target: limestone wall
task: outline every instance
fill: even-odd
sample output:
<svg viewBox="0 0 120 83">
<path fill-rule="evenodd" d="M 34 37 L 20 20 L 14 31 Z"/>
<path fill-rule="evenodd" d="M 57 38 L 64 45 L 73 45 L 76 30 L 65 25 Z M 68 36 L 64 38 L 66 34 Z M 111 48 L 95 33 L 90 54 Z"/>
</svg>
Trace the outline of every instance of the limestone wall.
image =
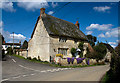
<svg viewBox="0 0 120 83">
<path fill-rule="evenodd" d="M 33 37 L 28 43 L 28 57 L 34 58 L 34 57 L 38 58 L 38 57 L 43 61 L 49 61 L 49 36 L 47 32 L 45 27 L 44 26 L 43 21 L 40 19 L 38 22 L 37 27 L 36 25 L 36 29 L 34 33 Z"/>
<path fill-rule="evenodd" d="M 24 57 L 25 59 L 27 56 L 27 50 L 25 51 L 16 52 L 16 54 Z"/>
<path fill-rule="evenodd" d="M 57 53 L 58 55 L 58 48 L 68 48 L 67 53 L 67 55 L 63 56 L 64 58 L 69 57 L 71 57 L 72 56 L 70 51 L 72 47 L 73 48 L 77 48 L 80 41 L 79 40 L 76 44 L 73 39 L 69 38 L 68 37 L 66 42 L 59 42 L 59 37 L 55 36 L 51 36 L 50 39 L 50 56 L 56 57 L 55 56 Z"/>
</svg>

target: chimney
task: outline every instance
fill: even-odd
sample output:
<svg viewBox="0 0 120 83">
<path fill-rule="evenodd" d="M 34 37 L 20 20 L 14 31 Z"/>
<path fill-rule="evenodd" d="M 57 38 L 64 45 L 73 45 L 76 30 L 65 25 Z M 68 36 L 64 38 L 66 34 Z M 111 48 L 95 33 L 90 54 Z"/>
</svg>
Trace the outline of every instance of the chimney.
<svg viewBox="0 0 120 83">
<path fill-rule="evenodd" d="M 40 11 L 40 19 L 41 17 L 41 16 L 45 15 L 45 8 L 41 8 Z"/>
<path fill-rule="evenodd" d="M 78 27 L 79 30 L 79 24 L 77 20 L 75 25 Z"/>
<path fill-rule="evenodd" d="M 5 44 L 5 41 L 3 41 L 3 44 Z"/>
</svg>

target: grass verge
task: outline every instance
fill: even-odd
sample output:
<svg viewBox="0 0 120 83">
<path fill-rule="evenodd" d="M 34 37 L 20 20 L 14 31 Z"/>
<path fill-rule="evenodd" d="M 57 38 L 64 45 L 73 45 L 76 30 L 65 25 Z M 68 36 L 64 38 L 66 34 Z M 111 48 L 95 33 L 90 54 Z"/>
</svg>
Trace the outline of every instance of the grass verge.
<svg viewBox="0 0 120 83">
<path fill-rule="evenodd" d="M 35 59 L 29 59 L 25 58 L 22 56 L 17 55 L 13 54 L 12 56 L 18 57 L 18 58 L 30 61 L 38 63 L 47 64 L 51 65 L 50 66 L 63 68 L 73 68 L 82 67 L 86 67 L 97 66 L 101 66 L 105 64 L 101 64 L 89 65 L 81 65 L 83 66 L 79 65 L 67 66 L 62 66 L 58 64 L 53 64 L 46 61 L 42 61 Z"/>
</svg>

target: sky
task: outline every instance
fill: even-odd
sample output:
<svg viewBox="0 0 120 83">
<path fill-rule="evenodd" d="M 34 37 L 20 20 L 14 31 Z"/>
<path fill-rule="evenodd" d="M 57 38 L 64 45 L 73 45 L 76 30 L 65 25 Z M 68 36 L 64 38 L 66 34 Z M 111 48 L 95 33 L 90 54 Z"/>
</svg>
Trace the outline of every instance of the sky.
<svg viewBox="0 0 120 83">
<path fill-rule="evenodd" d="M 70 22 L 75 24 L 77 20 L 79 21 L 80 25 L 80 29 L 85 35 L 89 35 L 90 34 L 97 37 L 97 40 L 100 42 L 105 42 L 106 44 L 106 41 L 113 47 L 117 46 L 118 42 L 118 3 L 116 2 L 70 2 L 72 3 L 64 2 L 50 2 L 44 1 L 46 2 L 4 2 L 0 3 L 0 10 L 3 10 L 0 13 L 2 17 L 2 18 L 0 21 L 0 31 L 5 38 L 5 41 L 8 42 L 13 42 L 13 33 L 14 31 L 15 42 L 23 41 L 25 40 L 29 41 L 30 38 L 34 28 L 36 22 L 38 17 L 40 14 L 40 8 L 44 7 L 46 9 L 45 12 L 45 13 L 53 16 Z"/>
</svg>

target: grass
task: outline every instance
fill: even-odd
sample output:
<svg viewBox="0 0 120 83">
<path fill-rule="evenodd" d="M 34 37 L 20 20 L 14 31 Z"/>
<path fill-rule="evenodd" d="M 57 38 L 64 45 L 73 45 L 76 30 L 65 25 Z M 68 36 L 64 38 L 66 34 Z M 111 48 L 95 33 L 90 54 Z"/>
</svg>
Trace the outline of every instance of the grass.
<svg viewBox="0 0 120 83">
<path fill-rule="evenodd" d="M 33 62 L 41 63 L 44 64 L 48 64 L 50 62 L 44 61 L 43 61 L 32 59 L 31 60 L 23 57 L 24 56 L 21 56 L 13 54 L 12 56 L 15 56 L 21 59 L 27 60 Z"/>
<path fill-rule="evenodd" d="M 46 61 L 41 61 L 34 58 L 35 59 L 29 59 L 25 58 L 22 56 L 17 55 L 13 54 L 12 56 L 18 57 L 18 58 L 26 60 L 33 62 L 45 64 L 49 64 L 50 66 L 63 68 L 75 68 L 82 67 L 80 68 L 85 67 L 98 66 L 103 65 L 105 64 L 101 64 L 89 65 L 82 65 L 84 66 L 79 65 L 67 66 L 62 66 L 58 64 L 52 64 Z"/>
</svg>

